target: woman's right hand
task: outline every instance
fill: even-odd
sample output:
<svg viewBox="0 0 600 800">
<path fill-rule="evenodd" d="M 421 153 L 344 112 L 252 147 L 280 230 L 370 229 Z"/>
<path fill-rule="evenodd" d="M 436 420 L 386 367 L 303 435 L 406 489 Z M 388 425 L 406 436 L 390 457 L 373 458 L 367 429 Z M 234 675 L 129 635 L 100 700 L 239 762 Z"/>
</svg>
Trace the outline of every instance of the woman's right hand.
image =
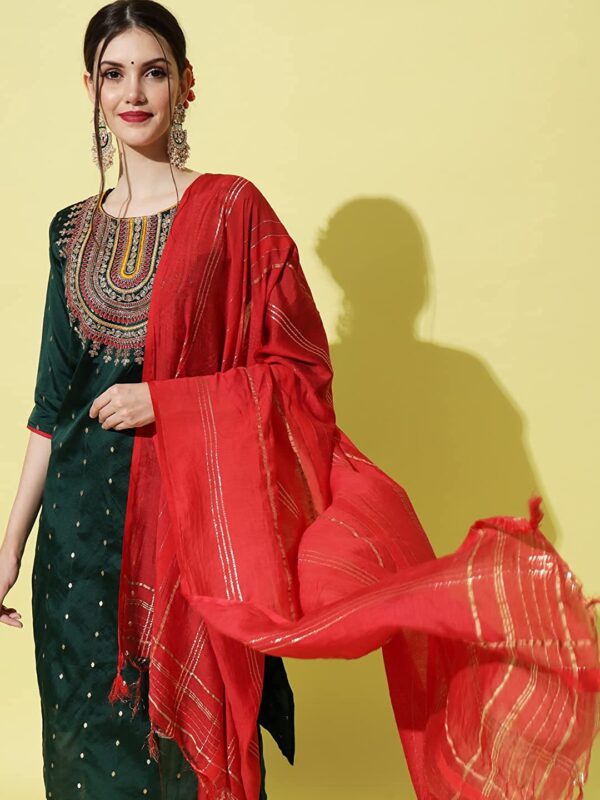
<svg viewBox="0 0 600 800">
<path fill-rule="evenodd" d="M 0 546 L 0 622 L 10 626 L 22 628 L 21 615 L 13 608 L 5 606 L 3 601 L 9 591 L 15 584 L 19 574 L 20 568 L 20 559 L 14 554 Z"/>
<path fill-rule="evenodd" d="M 52 439 L 31 430 L 17 491 L 8 520 L 4 537 L 0 545 L 0 622 L 13 627 L 22 628 L 21 616 L 14 608 L 4 606 L 4 599 L 17 580 L 26 543 L 42 504 L 42 499 L 51 451 Z"/>
</svg>

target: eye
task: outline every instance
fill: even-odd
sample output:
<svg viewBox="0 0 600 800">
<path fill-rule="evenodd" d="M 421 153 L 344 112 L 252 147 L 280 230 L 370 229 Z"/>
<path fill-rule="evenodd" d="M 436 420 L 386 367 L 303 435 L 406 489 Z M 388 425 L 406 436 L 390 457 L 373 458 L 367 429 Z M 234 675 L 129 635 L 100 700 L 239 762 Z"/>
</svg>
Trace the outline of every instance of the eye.
<svg viewBox="0 0 600 800">
<path fill-rule="evenodd" d="M 115 80 L 119 77 L 122 77 L 119 71 L 115 69 L 109 69 L 102 73 L 102 77 L 107 78 L 110 80 Z M 156 78 L 161 78 L 166 76 L 166 71 L 159 67 L 154 67 L 149 70 L 147 74 L 151 75 Z M 115 77 L 110 77 L 114 75 Z"/>
</svg>

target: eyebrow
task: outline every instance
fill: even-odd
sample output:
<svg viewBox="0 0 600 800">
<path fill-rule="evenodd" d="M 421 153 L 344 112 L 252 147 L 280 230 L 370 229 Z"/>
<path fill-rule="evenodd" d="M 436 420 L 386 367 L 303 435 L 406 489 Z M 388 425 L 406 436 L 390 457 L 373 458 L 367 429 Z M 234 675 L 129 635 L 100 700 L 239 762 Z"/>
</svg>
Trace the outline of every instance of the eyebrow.
<svg viewBox="0 0 600 800">
<path fill-rule="evenodd" d="M 157 57 L 143 63 L 141 66 L 144 67 L 159 61 L 163 61 L 169 64 L 168 58 L 161 57 Z M 124 65 L 118 62 L 104 60 L 100 63 L 100 67 L 106 64 L 119 67 L 123 67 Z"/>
</svg>

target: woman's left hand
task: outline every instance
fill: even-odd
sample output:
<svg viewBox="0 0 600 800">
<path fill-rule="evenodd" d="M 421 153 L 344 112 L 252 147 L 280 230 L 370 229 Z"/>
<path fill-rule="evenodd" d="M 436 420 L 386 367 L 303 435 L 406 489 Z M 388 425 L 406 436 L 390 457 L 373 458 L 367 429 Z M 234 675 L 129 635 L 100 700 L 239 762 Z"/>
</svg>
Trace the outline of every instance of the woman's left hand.
<svg viewBox="0 0 600 800">
<path fill-rule="evenodd" d="M 96 398 L 90 407 L 89 416 L 98 419 L 104 429 L 120 430 L 143 426 L 155 421 L 154 412 L 148 382 L 114 384 Z"/>
</svg>

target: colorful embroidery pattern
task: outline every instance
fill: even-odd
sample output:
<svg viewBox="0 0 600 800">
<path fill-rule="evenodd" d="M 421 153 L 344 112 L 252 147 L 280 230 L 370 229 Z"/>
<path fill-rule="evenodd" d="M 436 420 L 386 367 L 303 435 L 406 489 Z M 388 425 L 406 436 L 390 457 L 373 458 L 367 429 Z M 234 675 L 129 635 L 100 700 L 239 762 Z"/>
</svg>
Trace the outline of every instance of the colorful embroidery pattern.
<svg viewBox="0 0 600 800">
<path fill-rule="evenodd" d="M 175 206 L 148 216 L 117 218 L 106 213 L 101 207 L 98 193 L 70 207 L 64 218 L 57 242 L 60 254 L 65 258 L 65 292 L 70 322 L 91 357 L 101 354 L 105 362 L 124 363 L 142 363 L 153 279 L 174 217 Z"/>
</svg>

